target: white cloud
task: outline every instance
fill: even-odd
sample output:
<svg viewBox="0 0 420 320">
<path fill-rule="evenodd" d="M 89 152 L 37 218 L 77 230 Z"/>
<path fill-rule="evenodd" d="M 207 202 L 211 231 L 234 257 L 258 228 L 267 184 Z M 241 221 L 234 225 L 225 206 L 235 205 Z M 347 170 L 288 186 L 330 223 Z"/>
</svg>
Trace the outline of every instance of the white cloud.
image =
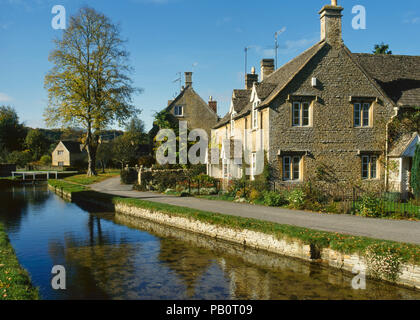
<svg viewBox="0 0 420 320">
<path fill-rule="evenodd" d="M 0 102 L 9 102 L 13 100 L 11 97 L 4 93 L 1 93 L 0 91 Z"/>
<path fill-rule="evenodd" d="M 407 12 L 405 15 L 404 20 L 403 18 L 403 23 L 408 24 L 420 24 L 420 16 L 415 12 Z"/>
</svg>

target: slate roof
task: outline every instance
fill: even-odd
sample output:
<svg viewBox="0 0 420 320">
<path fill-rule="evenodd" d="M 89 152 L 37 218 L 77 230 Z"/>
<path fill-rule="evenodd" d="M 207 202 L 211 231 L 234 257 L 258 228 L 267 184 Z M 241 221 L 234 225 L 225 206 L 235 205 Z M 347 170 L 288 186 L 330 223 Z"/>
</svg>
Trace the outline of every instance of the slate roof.
<svg viewBox="0 0 420 320">
<path fill-rule="evenodd" d="M 420 106 L 420 56 L 386 55 L 378 55 L 358 53 L 353 53 L 352 55 L 360 65 L 369 75 L 382 89 L 387 95 L 391 99 L 400 106 Z"/>
<path fill-rule="evenodd" d="M 418 134 L 419 133 L 416 132 L 412 133 L 408 133 L 403 135 L 393 143 L 393 146 L 389 154 L 390 157 L 401 157 L 413 141 L 418 135 Z"/>
<path fill-rule="evenodd" d="M 189 86 L 184 87 L 179 94 L 179 95 L 164 109 L 169 110 L 177 104 L 178 102 L 184 95 L 188 90 L 192 92 L 195 95 L 206 105 L 208 110 L 209 110 L 213 113 L 217 114 L 213 109 L 209 107 L 209 106 L 193 88 L 194 87 L 187 85 Z"/>
<path fill-rule="evenodd" d="M 61 141 L 62 143 L 70 153 L 82 153 L 81 149 L 81 145 L 80 142 L 74 141 Z"/>
</svg>

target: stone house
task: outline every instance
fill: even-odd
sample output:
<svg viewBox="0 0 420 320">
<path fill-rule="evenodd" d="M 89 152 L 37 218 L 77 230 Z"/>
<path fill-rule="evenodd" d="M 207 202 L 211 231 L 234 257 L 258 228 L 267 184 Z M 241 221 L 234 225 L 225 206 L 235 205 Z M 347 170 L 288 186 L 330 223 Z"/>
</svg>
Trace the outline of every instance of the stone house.
<svg viewBox="0 0 420 320">
<path fill-rule="evenodd" d="M 82 161 L 86 158 L 86 154 L 82 150 L 82 146 L 79 142 L 71 141 L 60 141 L 52 153 L 52 166 L 65 167 L 75 166 L 78 162 Z"/>
<path fill-rule="evenodd" d="M 211 161 L 207 169 L 211 176 L 228 180 L 241 177 L 246 162 L 252 180 L 263 163 L 261 155 L 265 154 L 272 171 L 272 180 L 284 185 L 297 185 L 311 181 L 329 189 L 336 189 L 338 184 L 349 190 L 354 185 L 366 190 L 392 189 L 389 183 L 388 162 L 393 146 L 388 143 L 389 125 L 402 109 L 420 107 L 420 56 L 373 55 L 352 53 L 345 45 L 342 39 L 342 7 L 332 0 L 332 5 L 325 5 L 319 13 L 321 21 L 321 41 L 275 71 L 273 60 L 265 59 L 261 62 L 261 81 L 254 72 L 246 77 L 246 86 L 244 90 L 234 90 L 230 111 L 212 130 Z M 232 152 L 232 143 L 238 141 L 242 143 L 243 154 Z M 212 151 L 219 149 L 219 155 Z M 221 156 L 216 160 L 214 154 Z"/>
<path fill-rule="evenodd" d="M 197 94 L 193 88 L 192 76 L 192 72 L 185 72 L 185 85 L 178 96 L 173 100 L 169 100 L 166 109 L 171 114 L 179 121 L 187 121 L 189 130 L 198 129 L 204 129 L 210 137 L 212 127 L 217 124 L 219 118 L 217 114 L 217 101 L 213 101 L 211 96 L 208 103 L 207 103 Z"/>
</svg>

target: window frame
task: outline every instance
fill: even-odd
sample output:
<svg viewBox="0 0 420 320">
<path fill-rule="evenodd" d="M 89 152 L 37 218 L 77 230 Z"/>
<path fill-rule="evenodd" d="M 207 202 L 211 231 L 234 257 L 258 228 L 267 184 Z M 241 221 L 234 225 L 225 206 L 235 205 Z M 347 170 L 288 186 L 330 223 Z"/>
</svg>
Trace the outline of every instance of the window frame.
<svg viewBox="0 0 420 320">
<path fill-rule="evenodd" d="M 292 118 L 291 122 L 293 127 L 307 128 L 312 126 L 312 125 L 311 102 L 307 101 L 293 101 L 292 104 Z M 307 113 L 307 117 L 304 116 L 306 111 Z M 307 123 L 303 120 L 307 119 Z M 304 109 L 307 108 L 306 110 Z"/>
<path fill-rule="evenodd" d="M 253 104 L 252 109 L 251 119 L 252 125 L 252 129 L 255 130 L 259 128 L 258 119 L 258 110 L 257 108 L 259 104 L 256 100 Z"/>
<path fill-rule="evenodd" d="M 353 105 L 353 126 L 356 128 L 367 128 L 372 127 L 372 103 L 368 102 L 364 102 L 358 101 L 360 102 L 354 102 Z"/>
<path fill-rule="evenodd" d="M 57 153 L 57 155 L 62 156 L 60 155 L 64 155 L 64 150 L 58 150 Z"/>
<path fill-rule="evenodd" d="M 174 108 L 174 114 L 176 117 L 180 117 L 184 116 L 184 107 L 180 105 L 176 105 Z M 179 110 L 181 110 L 181 113 L 179 113 Z"/>
<path fill-rule="evenodd" d="M 293 155 L 289 155 L 287 156 L 283 156 L 282 159 L 282 165 L 283 169 L 282 180 L 286 182 L 298 182 L 302 181 L 303 174 L 302 173 L 302 163 L 303 157 L 301 156 Z M 286 167 L 288 167 L 287 171 Z"/>
<path fill-rule="evenodd" d="M 379 179 L 378 160 L 379 160 L 377 155 L 362 155 L 361 160 L 361 170 L 362 180 L 375 180 Z"/>
</svg>

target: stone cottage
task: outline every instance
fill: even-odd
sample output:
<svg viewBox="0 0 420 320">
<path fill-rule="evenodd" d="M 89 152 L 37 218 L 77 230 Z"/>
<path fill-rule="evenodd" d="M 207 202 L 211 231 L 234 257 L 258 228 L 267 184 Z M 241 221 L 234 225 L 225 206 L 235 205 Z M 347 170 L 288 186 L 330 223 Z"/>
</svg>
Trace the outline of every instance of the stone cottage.
<svg viewBox="0 0 420 320">
<path fill-rule="evenodd" d="M 173 100 L 168 101 L 168 105 L 165 109 L 169 112 L 178 120 L 188 122 L 188 130 L 199 129 L 204 129 L 210 137 L 211 130 L 214 125 L 216 125 L 219 119 L 217 113 L 217 101 L 214 101 L 211 96 L 207 104 L 193 89 L 192 72 L 185 72 L 185 85 L 178 96 Z"/>
<path fill-rule="evenodd" d="M 255 177 L 254 172 L 262 172 L 257 168 L 263 163 L 261 154 L 265 154 L 272 171 L 272 180 L 285 185 L 294 185 L 310 181 L 332 189 L 339 185 L 348 188 L 355 185 L 367 190 L 380 190 L 392 188 L 389 183 L 388 163 L 393 146 L 388 143 L 389 125 L 402 109 L 420 107 L 420 56 L 403 56 L 360 54 L 353 53 L 347 48 L 342 39 L 342 7 L 332 0 L 332 5 L 325 5 L 319 13 L 321 22 L 321 41 L 275 71 L 273 60 L 266 59 L 261 62 L 261 80 L 254 72 L 247 77 L 245 90 L 234 90 L 229 112 L 212 130 L 212 162 L 208 166 L 209 175 L 229 180 L 240 177 L 243 173 L 244 161 L 250 169 L 251 180 Z M 244 153 L 240 155 L 232 151 L 232 142 L 242 142 Z M 220 159 L 215 162 L 213 149 L 219 149 Z"/>
<path fill-rule="evenodd" d="M 65 167 L 75 166 L 86 158 L 86 153 L 82 151 L 82 146 L 79 142 L 73 141 L 60 141 L 52 153 L 52 166 Z"/>
</svg>

